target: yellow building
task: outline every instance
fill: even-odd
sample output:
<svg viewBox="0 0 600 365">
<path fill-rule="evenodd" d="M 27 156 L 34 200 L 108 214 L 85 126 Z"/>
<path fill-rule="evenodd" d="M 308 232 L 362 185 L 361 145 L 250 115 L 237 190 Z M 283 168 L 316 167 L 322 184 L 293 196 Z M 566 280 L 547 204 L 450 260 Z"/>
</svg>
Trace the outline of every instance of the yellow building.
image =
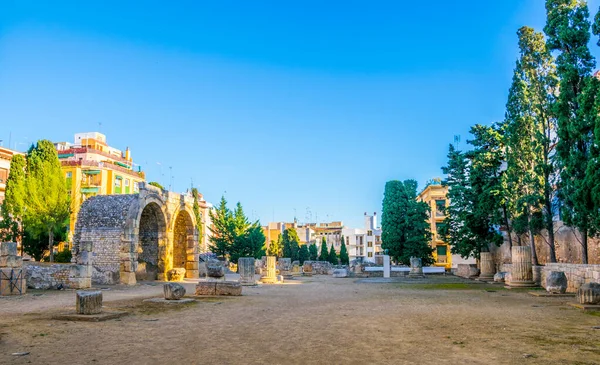
<svg viewBox="0 0 600 365">
<path fill-rule="evenodd" d="M 69 227 L 69 234 L 71 238 L 75 227 L 77 214 L 81 205 L 88 197 L 96 195 L 129 194 L 139 193 L 139 183 L 145 181 L 145 174 L 139 168 L 134 170 L 134 165 L 128 148 L 123 152 L 106 144 L 106 135 L 96 132 L 76 133 L 74 143 L 60 142 L 55 144 L 67 182 L 68 189 L 71 196 L 71 204 L 72 212 Z"/>
<path fill-rule="evenodd" d="M 441 179 L 437 178 L 432 180 L 428 184 L 418 196 L 417 199 L 428 204 L 431 211 L 429 220 L 432 235 L 431 246 L 434 248 L 433 255 L 435 262 L 434 266 L 443 266 L 449 269 L 452 267 L 452 256 L 450 250 L 450 245 L 443 241 L 438 232 L 442 226 L 445 218 L 444 208 L 448 206 L 448 198 L 447 200 L 448 187 L 441 184 Z"/>
</svg>

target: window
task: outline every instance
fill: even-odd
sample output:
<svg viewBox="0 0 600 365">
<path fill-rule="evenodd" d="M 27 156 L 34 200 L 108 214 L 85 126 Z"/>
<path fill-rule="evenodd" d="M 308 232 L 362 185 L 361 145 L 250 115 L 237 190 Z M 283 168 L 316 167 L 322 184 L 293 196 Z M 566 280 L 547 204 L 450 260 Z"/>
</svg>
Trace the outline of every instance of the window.
<svg viewBox="0 0 600 365">
<path fill-rule="evenodd" d="M 67 179 L 72 178 L 72 172 L 66 172 L 66 175 L 65 175 Z"/>
<path fill-rule="evenodd" d="M 436 217 L 444 217 L 445 215 L 445 200 L 437 200 L 435 201 L 436 205 Z"/>
<path fill-rule="evenodd" d="M 373 234 L 372 230 L 368 230 L 367 233 L 368 236 L 372 236 Z"/>
<path fill-rule="evenodd" d="M 446 256 L 447 252 L 447 246 L 443 245 L 439 245 L 437 246 L 436 247 L 437 251 L 437 255 L 440 256 Z"/>
<path fill-rule="evenodd" d="M 372 252 L 368 252 L 368 257 L 373 257 L 373 253 Z"/>
<path fill-rule="evenodd" d="M 138 182 L 135 182 L 133 183 L 134 193 L 139 193 L 139 184 Z"/>
<path fill-rule="evenodd" d="M 368 247 L 373 247 L 373 242 L 369 241 L 368 243 Z"/>
<path fill-rule="evenodd" d="M 125 182 L 125 187 L 128 187 L 130 184 L 130 180 L 126 179 Z"/>
</svg>

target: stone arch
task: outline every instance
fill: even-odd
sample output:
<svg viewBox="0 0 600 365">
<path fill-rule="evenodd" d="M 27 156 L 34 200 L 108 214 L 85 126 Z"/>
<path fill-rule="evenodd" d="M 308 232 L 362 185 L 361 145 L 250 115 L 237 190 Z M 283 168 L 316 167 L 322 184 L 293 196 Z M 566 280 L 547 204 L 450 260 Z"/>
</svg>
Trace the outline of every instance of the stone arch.
<svg viewBox="0 0 600 365">
<path fill-rule="evenodd" d="M 198 232 L 192 208 L 193 201 L 191 197 L 166 191 L 140 183 L 140 194 L 106 195 L 94 196 L 84 202 L 79 211 L 73 241 L 74 261 L 78 260 L 81 253 L 79 246 L 91 244 L 93 253 L 92 266 L 92 282 L 102 284 L 112 284 L 117 283 L 134 284 L 139 280 L 165 280 L 167 271 L 174 267 L 173 256 L 175 247 L 177 250 L 176 267 L 185 266 L 187 278 L 198 278 Z"/>
<path fill-rule="evenodd" d="M 136 281 L 163 279 L 166 271 L 165 259 L 166 257 L 167 235 L 165 218 L 162 210 L 158 203 L 154 202 L 150 202 L 141 209 L 138 225 L 138 233 L 134 236 L 137 260 L 134 265 Z"/>
<path fill-rule="evenodd" d="M 190 214 L 184 209 L 178 211 L 173 222 L 173 229 L 172 227 L 173 235 L 173 268 L 183 268 L 187 270 L 190 269 L 188 262 L 194 262 L 194 256 L 187 253 L 193 253 L 195 243 L 194 228 L 194 223 Z"/>
</svg>

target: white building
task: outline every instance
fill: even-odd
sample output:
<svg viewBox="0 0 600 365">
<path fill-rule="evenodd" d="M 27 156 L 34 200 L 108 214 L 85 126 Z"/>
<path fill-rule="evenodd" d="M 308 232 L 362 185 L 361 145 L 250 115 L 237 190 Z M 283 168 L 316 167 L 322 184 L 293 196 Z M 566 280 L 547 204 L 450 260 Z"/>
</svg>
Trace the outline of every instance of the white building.
<svg viewBox="0 0 600 365">
<path fill-rule="evenodd" d="M 361 257 L 366 261 L 375 262 L 374 256 L 381 254 L 381 228 L 377 224 L 377 218 L 376 213 L 369 215 L 365 212 L 364 217 L 364 228 L 350 228 L 344 227 L 342 230 L 342 235 L 344 238 L 347 248 L 350 260 L 351 260 Z"/>
</svg>

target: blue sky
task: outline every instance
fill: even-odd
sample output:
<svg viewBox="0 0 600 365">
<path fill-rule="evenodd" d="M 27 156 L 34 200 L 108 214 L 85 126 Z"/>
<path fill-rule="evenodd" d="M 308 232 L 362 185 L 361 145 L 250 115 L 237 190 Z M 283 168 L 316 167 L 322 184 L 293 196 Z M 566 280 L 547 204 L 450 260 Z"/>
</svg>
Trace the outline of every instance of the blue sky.
<svg viewBox="0 0 600 365">
<path fill-rule="evenodd" d="M 74 133 L 100 130 L 114 148 L 131 147 L 134 162 L 141 164 L 150 179 L 169 185 L 169 165 L 172 169 L 174 191 L 184 191 L 193 181 L 208 200 L 217 203 L 223 193 L 231 203 L 241 201 L 250 217 L 265 222 L 298 219 L 305 222 L 309 210 L 313 221 L 342 220 L 349 226 L 362 226 L 362 213 L 380 210 L 386 180 L 414 178 L 422 185 L 432 177 L 442 176 L 440 168 L 446 162 L 447 147 L 455 135 L 461 135 L 464 147 L 470 125 L 501 120 L 517 52 L 516 29 L 525 24 L 542 31 L 545 20 L 544 1 L 528 0 L 400 2 L 359 1 L 331 2 L 233 1 L 203 2 L 43 1 L 4 0 L 0 6 L 0 139 L 23 151 L 34 140 L 72 141 Z M 593 17 L 600 2 L 590 1 L 590 10 Z M 591 50 L 598 57 L 598 46 Z"/>
</svg>

